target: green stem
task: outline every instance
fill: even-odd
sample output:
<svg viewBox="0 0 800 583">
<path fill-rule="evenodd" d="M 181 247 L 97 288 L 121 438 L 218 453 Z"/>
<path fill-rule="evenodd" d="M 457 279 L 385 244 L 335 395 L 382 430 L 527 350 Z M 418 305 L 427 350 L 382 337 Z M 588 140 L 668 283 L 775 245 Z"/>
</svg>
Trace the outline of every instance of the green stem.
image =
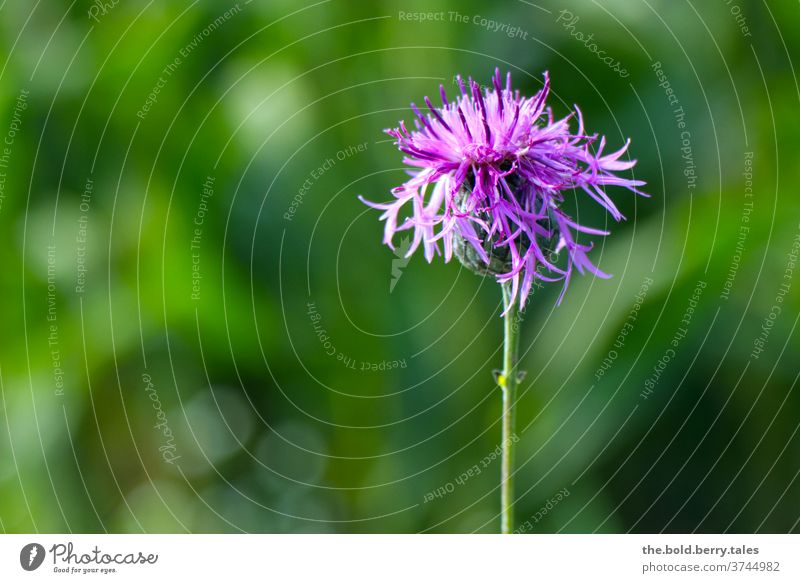
<svg viewBox="0 0 800 583">
<path fill-rule="evenodd" d="M 498 379 L 498 384 L 502 391 L 502 437 L 501 448 L 502 452 L 501 463 L 501 534 L 510 534 L 514 527 L 514 496 L 513 481 L 514 449 L 515 443 L 518 439 L 515 434 L 515 408 L 519 375 L 518 364 L 519 328 L 520 321 L 518 303 L 512 303 L 511 282 L 504 282 L 502 286 L 503 300 L 506 311 L 504 318 L 504 336 L 503 367 L 502 372 Z"/>
</svg>

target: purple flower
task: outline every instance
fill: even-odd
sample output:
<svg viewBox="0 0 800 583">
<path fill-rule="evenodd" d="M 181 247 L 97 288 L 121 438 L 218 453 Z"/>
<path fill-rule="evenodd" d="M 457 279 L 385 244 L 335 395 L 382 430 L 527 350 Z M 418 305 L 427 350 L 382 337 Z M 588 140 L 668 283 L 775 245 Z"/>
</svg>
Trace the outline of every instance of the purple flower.
<svg viewBox="0 0 800 583">
<path fill-rule="evenodd" d="M 499 68 L 493 78 L 493 89 L 482 90 L 470 77 L 468 89 L 459 75 L 460 97 L 449 102 L 443 86 L 439 86 L 443 105 L 437 109 L 426 96 L 425 101 L 430 113 L 424 114 L 412 103 L 416 129 L 410 132 L 401 120 L 399 128 L 386 130 L 406 157 L 403 162 L 413 167 L 409 181 L 392 190 L 395 200 L 388 203 L 363 202 L 384 212 L 380 218 L 385 221 L 384 242 L 392 249 L 395 232 L 413 229 L 413 240 L 406 257 L 422 245 L 428 263 L 438 253 L 448 262 L 455 253 L 464 265 L 482 274 L 494 274 L 499 282 L 512 282 L 512 301 L 523 307 L 535 280 L 564 282 L 559 304 L 574 270 L 604 278 L 611 277 L 592 264 L 587 255 L 594 244 L 579 242 L 581 235 L 609 235 L 605 231 L 581 225 L 561 209 L 565 192 L 580 189 L 618 221 L 625 219 L 605 192 L 605 186 L 621 186 L 646 197 L 638 188 L 645 182 L 619 177 L 614 173 L 632 168 L 636 160 L 620 160 L 631 140 L 615 152 L 604 155 L 605 138 L 586 134 L 580 109 L 557 121 L 545 103 L 551 82 L 545 72 L 543 88 L 530 99 L 511 89 L 510 72 L 503 89 Z M 411 210 L 398 226 L 401 209 L 409 205 Z M 578 120 L 576 134 L 569 129 L 573 116 Z"/>
</svg>

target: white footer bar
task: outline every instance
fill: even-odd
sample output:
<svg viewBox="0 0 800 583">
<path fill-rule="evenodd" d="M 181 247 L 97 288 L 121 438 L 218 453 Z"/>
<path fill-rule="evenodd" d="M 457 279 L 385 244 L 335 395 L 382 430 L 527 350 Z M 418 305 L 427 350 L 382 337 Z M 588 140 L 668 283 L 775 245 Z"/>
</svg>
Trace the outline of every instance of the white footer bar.
<svg viewBox="0 0 800 583">
<path fill-rule="evenodd" d="M 800 538 L 794 535 L 312 535 L 40 535 L 0 535 L 0 581 L 148 581 L 177 581 L 192 577 L 230 582 L 241 580 L 277 581 L 374 582 L 443 581 L 668 581 L 701 580 L 711 582 L 800 581 Z"/>
</svg>

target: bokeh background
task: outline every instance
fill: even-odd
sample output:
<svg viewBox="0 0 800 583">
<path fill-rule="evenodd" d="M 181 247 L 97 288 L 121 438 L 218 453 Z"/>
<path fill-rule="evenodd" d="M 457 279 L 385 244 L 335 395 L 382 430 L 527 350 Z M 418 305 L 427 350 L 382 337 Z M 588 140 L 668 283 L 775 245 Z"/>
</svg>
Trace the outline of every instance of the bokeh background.
<svg viewBox="0 0 800 583">
<path fill-rule="evenodd" d="M 524 532 L 797 532 L 800 491 L 798 292 L 800 93 L 795 69 L 800 39 L 797 2 L 659 0 L 535 1 L 348 1 L 40 2 L 0 2 L 0 265 L 0 529 L 6 532 L 496 532 L 499 527 L 499 395 L 491 375 L 500 362 L 499 288 L 451 263 L 402 260 L 381 244 L 382 223 L 356 196 L 382 201 L 405 176 L 400 155 L 382 130 L 412 116 L 408 105 L 444 85 L 452 94 L 456 72 L 487 82 L 495 67 L 512 71 L 517 88 L 532 95 L 550 71 L 556 116 L 578 103 L 591 131 L 607 135 L 610 148 L 631 137 L 636 177 L 647 181 L 650 199 L 609 191 L 629 220 L 616 225 L 581 196 L 572 201 L 583 222 L 614 231 L 593 253 L 612 280 L 575 279 L 562 305 L 555 307 L 559 284 L 535 290 L 522 330 L 523 381 L 518 414 L 517 520 Z"/>
</svg>

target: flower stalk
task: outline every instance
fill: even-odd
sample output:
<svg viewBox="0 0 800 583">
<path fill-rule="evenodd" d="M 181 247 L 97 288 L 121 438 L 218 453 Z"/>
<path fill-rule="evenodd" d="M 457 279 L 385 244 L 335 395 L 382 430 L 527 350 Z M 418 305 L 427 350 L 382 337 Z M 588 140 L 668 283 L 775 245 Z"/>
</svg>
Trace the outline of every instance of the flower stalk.
<svg viewBox="0 0 800 583">
<path fill-rule="evenodd" d="M 510 534 L 514 527 L 514 458 L 516 438 L 515 427 L 517 388 L 521 375 L 518 368 L 519 332 L 520 311 L 518 305 L 514 300 L 511 282 L 505 282 L 501 286 L 505 311 L 504 322 L 503 363 L 502 371 L 497 378 L 497 382 L 502 392 L 502 430 L 501 453 L 501 534 Z"/>
</svg>

